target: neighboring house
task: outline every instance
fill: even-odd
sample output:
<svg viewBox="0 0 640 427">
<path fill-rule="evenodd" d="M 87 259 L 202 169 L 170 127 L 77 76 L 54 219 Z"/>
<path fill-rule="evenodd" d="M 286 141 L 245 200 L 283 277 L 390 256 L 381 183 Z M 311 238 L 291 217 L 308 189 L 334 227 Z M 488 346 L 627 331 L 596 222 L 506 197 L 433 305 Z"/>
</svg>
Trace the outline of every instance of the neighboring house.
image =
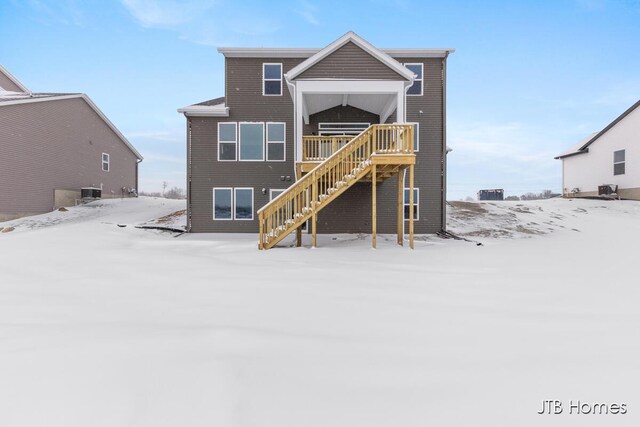
<svg viewBox="0 0 640 427">
<path fill-rule="evenodd" d="M 404 234 L 404 225 L 420 234 L 435 233 L 445 228 L 446 168 L 446 59 L 453 49 L 379 49 L 350 31 L 323 49 L 289 48 L 218 48 L 225 58 L 225 96 L 178 109 L 187 119 L 188 230 L 192 232 L 260 232 L 260 247 L 271 247 L 295 229 L 299 235 L 308 223 L 315 240 L 315 233 L 373 233 L 375 242 L 375 232 Z M 410 191 L 410 174 L 414 170 L 414 189 Z"/>
<path fill-rule="evenodd" d="M 71 206 L 81 197 L 81 187 L 102 188 L 102 197 L 126 197 L 137 192 L 138 164 L 143 158 L 118 130 L 85 94 L 41 93 L 32 93 L 4 68 L 0 65 L 0 221 L 30 215 L 44 213 L 63 206 Z"/>
<path fill-rule="evenodd" d="M 627 199 L 640 200 L 640 100 L 632 106 L 602 130 L 589 136 L 555 158 L 562 160 L 563 196 L 568 197 L 590 197 L 608 193 L 616 190 L 619 197 Z"/>
</svg>

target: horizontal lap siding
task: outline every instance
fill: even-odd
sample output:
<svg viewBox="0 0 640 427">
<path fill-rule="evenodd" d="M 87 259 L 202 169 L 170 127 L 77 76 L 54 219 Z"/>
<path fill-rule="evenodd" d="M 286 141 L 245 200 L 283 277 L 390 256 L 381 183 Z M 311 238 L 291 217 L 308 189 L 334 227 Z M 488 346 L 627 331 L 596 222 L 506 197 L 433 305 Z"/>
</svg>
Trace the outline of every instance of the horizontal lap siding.
<svg viewBox="0 0 640 427">
<path fill-rule="evenodd" d="M 420 206 L 420 219 L 415 224 L 415 232 L 421 234 L 439 232 L 443 227 L 442 221 L 443 197 L 443 133 L 444 129 L 443 116 L 443 89 L 442 80 L 443 58 L 399 58 L 398 60 L 405 63 L 424 63 L 424 73 L 423 96 L 407 96 L 407 122 L 419 122 L 419 150 L 416 154 L 416 160 L 414 186 L 419 188 Z M 407 172 L 406 186 L 408 187 L 408 172 Z"/>
<path fill-rule="evenodd" d="M 191 191 L 190 200 L 191 232 L 258 232 L 257 211 L 269 201 L 269 189 L 284 189 L 295 182 L 293 103 L 288 88 L 283 81 L 283 96 L 262 96 L 262 63 L 282 63 L 284 74 L 303 60 L 296 58 L 226 58 L 226 102 L 231 115 L 227 118 L 190 118 L 191 132 Z M 242 121 L 265 122 L 286 122 L 286 162 L 263 161 L 259 162 L 217 162 L 217 122 L 240 122 Z M 254 221 L 213 221 L 213 200 L 212 191 L 213 187 L 250 187 L 254 189 Z M 291 181 L 281 181 L 282 175 L 291 177 Z"/>
<path fill-rule="evenodd" d="M 103 187 L 103 196 L 120 196 L 122 187 L 135 188 L 137 161 L 136 157 L 85 101 L 80 98 L 0 106 L 0 214 L 18 215 L 43 213 L 54 209 L 54 189 L 77 190 L 86 186 Z M 110 172 L 101 171 L 101 156 L 103 152 L 110 154 Z"/>
<path fill-rule="evenodd" d="M 350 106 L 338 106 L 317 113 L 309 116 L 309 124 L 304 124 L 304 135 L 319 134 L 318 124 L 327 122 L 332 123 L 336 122 L 341 123 L 367 123 L 374 124 L 379 123 L 379 115 Z"/>
<path fill-rule="evenodd" d="M 387 66 L 353 43 L 349 42 L 338 49 L 299 75 L 296 79 L 334 78 L 353 79 L 405 80 L 403 77 Z"/>
<path fill-rule="evenodd" d="M 22 92 L 22 89 L 17 85 L 7 76 L 1 71 L 0 72 L 0 88 L 2 88 L 8 91 L 21 92 Z"/>
</svg>

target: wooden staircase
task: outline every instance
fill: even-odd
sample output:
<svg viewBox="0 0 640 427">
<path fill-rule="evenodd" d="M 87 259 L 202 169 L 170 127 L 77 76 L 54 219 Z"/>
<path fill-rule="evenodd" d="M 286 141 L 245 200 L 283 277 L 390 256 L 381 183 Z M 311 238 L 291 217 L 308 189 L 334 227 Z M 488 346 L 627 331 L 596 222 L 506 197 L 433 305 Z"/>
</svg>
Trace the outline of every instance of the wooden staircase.
<svg viewBox="0 0 640 427">
<path fill-rule="evenodd" d="M 372 238 L 374 248 L 376 244 L 376 183 L 391 176 L 398 175 L 398 243 L 402 244 L 403 239 L 404 205 L 403 197 L 404 187 L 402 176 L 405 169 L 409 169 L 410 192 L 409 227 L 411 248 L 413 248 L 413 172 L 415 157 L 413 150 L 414 129 L 412 125 L 373 125 L 348 142 L 343 141 L 342 146 L 327 157 L 322 156 L 321 150 L 317 151 L 317 165 L 294 184 L 258 211 L 259 229 L 259 249 L 270 249 L 295 230 L 297 230 L 297 246 L 301 245 L 302 225 L 311 218 L 312 234 L 312 246 L 316 247 L 316 225 L 318 213 L 357 182 L 370 180 L 372 184 Z"/>
</svg>

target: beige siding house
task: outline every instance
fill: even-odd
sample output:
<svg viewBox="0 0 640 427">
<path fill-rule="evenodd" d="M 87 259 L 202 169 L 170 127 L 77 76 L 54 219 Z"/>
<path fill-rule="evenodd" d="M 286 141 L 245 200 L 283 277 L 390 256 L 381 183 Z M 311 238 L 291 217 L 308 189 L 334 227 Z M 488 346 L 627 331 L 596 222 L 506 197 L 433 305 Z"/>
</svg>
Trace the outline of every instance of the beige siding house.
<svg viewBox="0 0 640 427">
<path fill-rule="evenodd" d="M 102 188 L 102 197 L 128 197 L 137 192 L 138 164 L 143 158 L 138 152 L 85 94 L 35 93 L 31 92 L 4 68 L 0 65 L 0 221 L 47 212 L 60 207 L 73 205 L 80 196 L 82 187 Z"/>
</svg>

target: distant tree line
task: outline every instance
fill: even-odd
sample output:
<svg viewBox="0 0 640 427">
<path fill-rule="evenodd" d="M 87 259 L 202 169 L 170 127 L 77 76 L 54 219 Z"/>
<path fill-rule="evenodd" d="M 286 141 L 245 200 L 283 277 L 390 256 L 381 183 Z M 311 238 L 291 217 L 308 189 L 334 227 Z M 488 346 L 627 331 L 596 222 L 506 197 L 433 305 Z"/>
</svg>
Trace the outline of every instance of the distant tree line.
<svg viewBox="0 0 640 427">
<path fill-rule="evenodd" d="M 539 193 L 528 192 L 520 196 L 516 196 L 514 195 L 506 197 L 505 200 L 516 201 L 537 200 L 548 199 L 559 196 L 559 194 L 547 189 Z"/>
<path fill-rule="evenodd" d="M 174 187 L 168 190 L 167 189 L 167 182 L 163 182 L 163 188 L 162 192 L 152 192 L 140 191 L 139 196 L 156 197 L 171 199 L 186 199 L 186 197 L 184 189 L 178 187 Z"/>
</svg>

